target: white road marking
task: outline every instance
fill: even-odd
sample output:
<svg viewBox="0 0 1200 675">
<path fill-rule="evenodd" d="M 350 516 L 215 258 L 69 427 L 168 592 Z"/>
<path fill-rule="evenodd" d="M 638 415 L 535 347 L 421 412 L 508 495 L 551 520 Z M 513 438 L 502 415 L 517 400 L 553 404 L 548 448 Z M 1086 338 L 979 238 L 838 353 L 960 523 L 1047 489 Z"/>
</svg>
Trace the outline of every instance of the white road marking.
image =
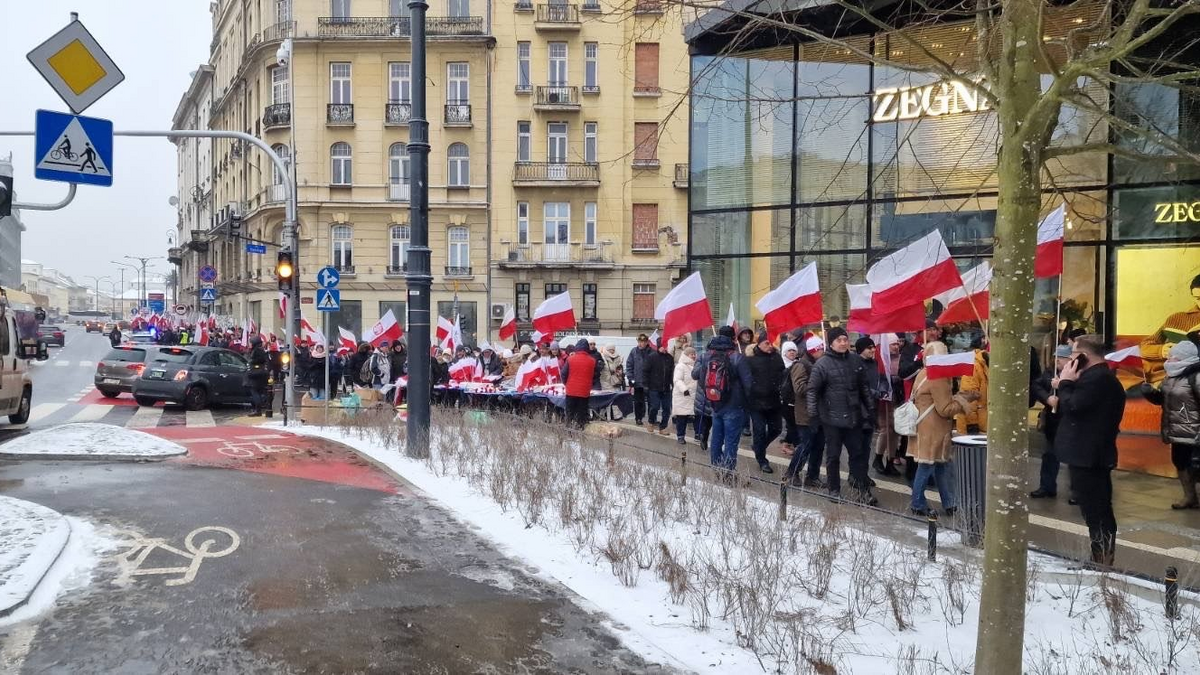
<svg viewBox="0 0 1200 675">
<path fill-rule="evenodd" d="M 91 367 L 96 366 L 94 362 L 86 360 L 81 360 L 83 361 L 79 361 L 77 365 L 81 367 Z"/>
<path fill-rule="evenodd" d="M 127 428 L 152 428 L 157 426 L 159 421 L 163 414 L 163 408 L 145 407 L 140 407 L 137 411 L 125 426 Z"/>
<path fill-rule="evenodd" d="M 70 423 L 99 421 L 109 413 L 114 407 L 113 405 L 95 404 L 91 404 L 85 406 L 82 410 L 67 421 Z"/>
<path fill-rule="evenodd" d="M 211 412 L 207 410 L 191 411 L 186 411 L 186 426 L 191 427 L 216 427 L 215 421 Z"/>
<path fill-rule="evenodd" d="M 228 439 L 218 438 L 191 438 L 187 439 L 174 439 L 174 442 L 185 444 L 214 443 L 226 441 Z"/>
<path fill-rule="evenodd" d="M 205 558 L 225 557 L 240 547 L 240 536 L 231 529 L 219 526 L 206 526 L 194 530 L 187 535 L 184 541 L 184 550 L 171 546 L 164 538 L 147 538 L 134 534 L 129 548 L 117 557 L 121 573 L 119 581 L 131 581 L 133 576 L 180 574 L 184 576 L 166 580 L 165 585 L 172 586 L 188 584 L 194 581 L 200 565 Z M 188 566 L 148 568 L 142 567 L 146 560 L 158 548 L 189 561 Z"/>
<path fill-rule="evenodd" d="M 29 419 L 28 423 L 33 423 L 49 416 L 66 405 L 66 403 L 42 403 L 33 407 Z"/>
<path fill-rule="evenodd" d="M 55 360 L 54 363 L 55 366 L 61 366 L 65 367 L 70 365 L 70 362 L 67 360 Z"/>
<path fill-rule="evenodd" d="M 286 438 L 285 436 L 274 434 L 263 434 L 259 435 L 245 435 L 236 437 L 237 439 L 250 441 L 255 440 L 269 440 Z"/>
</svg>

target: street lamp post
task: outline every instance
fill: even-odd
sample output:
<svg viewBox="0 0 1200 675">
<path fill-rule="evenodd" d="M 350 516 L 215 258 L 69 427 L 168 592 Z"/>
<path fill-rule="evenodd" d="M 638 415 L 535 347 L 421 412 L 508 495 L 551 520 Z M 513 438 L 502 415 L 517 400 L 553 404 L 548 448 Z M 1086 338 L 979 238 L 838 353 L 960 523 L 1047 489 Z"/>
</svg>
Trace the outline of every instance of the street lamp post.
<svg viewBox="0 0 1200 675">
<path fill-rule="evenodd" d="M 406 281 L 408 292 L 408 320 L 411 346 L 408 388 L 407 453 L 413 457 L 427 457 L 429 453 L 430 397 L 430 294 L 432 281 L 428 240 L 428 165 L 430 149 L 426 103 L 426 12 L 428 5 L 425 0 L 409 0 L 411 29 L 412 106 L 409 126 L 410 134 L 408 148 L 411 158 L 413 187 L 410 202 L 411 243 L 409 248 Z"/>
<path fill-rule="evenodd" d="M 85 275 L 84 278 L 92 279 L 95 284 L 95 294 L 93 306 L 93 311 L 98 311 L 99 303 L 99 285 L 101 280 L 107 280 L 111 282 L 111 278 L 107 276 L 99 277 L 91 275 Z"/>
<path fill-rule="evenodd" d="M 125 289 L 124 284 L 124 269 L 127 267 L 131 269 L 136 273 L 139 269 L 137 267 L 131 264 L 118 261 L 110 261 L 110 263 L 120 266 L 121 280 L 121 302 L 120 307 L 121 311 L 118 320 L 124 317 L 125 313 L 124 300 L 124 293 Z"/>
<path fill-rule="evenodd" d="M 126 255 L 123 258 L 140 261 L 140 277 L 141 291 L 139 301 L 139 308 L 144 307 L 148 307 L 148 296 L 146 284 L 146 270 L 147 262 L 151 260 L 158 260 L 163 258 L 160 256 L 144 256 L 146 257 Z"/>
</svg>

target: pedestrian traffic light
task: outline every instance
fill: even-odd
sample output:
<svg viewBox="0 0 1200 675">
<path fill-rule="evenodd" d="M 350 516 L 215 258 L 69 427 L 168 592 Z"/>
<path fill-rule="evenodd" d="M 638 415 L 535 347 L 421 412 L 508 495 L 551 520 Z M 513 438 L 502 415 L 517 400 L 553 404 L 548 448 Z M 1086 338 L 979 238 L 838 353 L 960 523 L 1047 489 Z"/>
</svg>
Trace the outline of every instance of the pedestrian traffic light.
<svg viewBox="0 0 1200 675">
<path fill-rule="evenodd" d="M 10 216 L 13 198 L 13 177 L 10 175 L 0 175 L 0 218 Z"/>
<path fill-rule="evenodd" d="M 293 287 L 294 271 L 292 253 L 288 251 L 282 251 L 278 253 L 277 265 L 275 271 L 278 282 L 278 287 L 280 291 L 291 291 Z"/>
</svg>

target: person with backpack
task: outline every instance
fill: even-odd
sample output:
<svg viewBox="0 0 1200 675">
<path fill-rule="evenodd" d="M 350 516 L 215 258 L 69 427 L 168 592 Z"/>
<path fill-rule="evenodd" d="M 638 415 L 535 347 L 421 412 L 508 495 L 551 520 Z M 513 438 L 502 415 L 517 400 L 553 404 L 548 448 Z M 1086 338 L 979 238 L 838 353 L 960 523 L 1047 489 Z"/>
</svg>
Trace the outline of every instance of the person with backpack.
<svg viewBox="0 0 1200 675">
<path fill-rule="evenodd" d="M 931 475 L 937 487 L 944 513 L 948 516 L 956 512 L 955 497 L 948 469 L 952 458 L 951 438 L 953 434 L 956 416 L 966 414 L 980 395 L 974 391 L 952 393 L 952 378 L 929 379 L 923 368 L 918 374 L 913 387 L 912 402 L 917 412 L 915 442 L 909 442 L 910 451 L 915 446 L 913 457 L 917 464 L 910 501 L 910 509 L 915 515 L 926 516 L 929 511 L 924 491 Z M 947 346 L 939 341 L 929 341 L 924 348 L 924 357 L 948 354 Z M 898 410 L 897 419 L 901 419 L 904 415 Z"/>
<path fill-rule="evenodd" d="M 873 417 L 875 413 L 875 395 L 869 390 L 865 363 L 851 350 L 848 334 L 842 326 L 828 329 L 826 336 L 829 348 L 824 357 L 813 365 L 807 385 L 807 407 L 810 420 L 819 420 L 825 437 L 827 484 L 829 492 L 835 496 L 840 494 L 840 458 L 843 446 L 847 449 L 850 486 L 857 491 L 856 499 L 872 507 L 879 503 L 871 492 L 867 471 L 869 460 L 865 453 L 866 446 L 862 441 L 862 417 L 865 411 Z"/>
<path fill-rule="evenodd" d="M 805 352 L 787 369 L 793 403 L 793 412 L 797 431 L 795 448 L 784 477 L 795 485 L 813 489 L 822 489 L 826 486 L 819 477 L 823 454 L 824 436 L 819 423 L 809 417 L 807 405 L 807 394 L 809 377 L 812 367 L 824 353 L 824 343 L 820 337 L 810 335 L 805 341 Z M 807 472 L 802 483 L 799 473 L 807 461 Z"/>
<path fill-rule="evenodd" d="M 761 472 L 768 474 L 775 473 L 766 456 L 766 448 L 779 436 L 782 426 L 782 404 L 779 394 L 784 377 L 783 360 L 765 330 L 758 334 L 758 340 L 746 361 L 751 377 L 751 387 L 747 396 L 747 405 L 752 427 L 752 449 Z"/>
<path fill-rule="evenodd" d="M 643 370 L 640 378 L 647 394 L 648 401 L 647 430 L 664 435 L 668 435 L 667 426 L 671 412 L 671 400 L 672 378 L 675 364 L 664 340 L 660 338 L 655 350 L 643 357 Z"/>
<path fill-rule="evenodd" d="M 349 358 L 347 371 L 352 380 L 353 385 L 365 387 L 369 387 L 371 382 L 369 369 L 364 372 L 364 367 L 370 359 L 372 354 L 370 344 L 365 342 L 360 342 L 356 352 Z"/>
<path fill-rule="evenodd" d="M 745 397 L 752 384 L 749 369 L 734 343 L 724 329 L 710 340 L 705 353 L 697 362 L 692 371 L 692 377 L 699 382 L 702 394 L 712 408 L 712 424 L 709 441 L 710 459 L 714 468 L 721 472 L 724 480 L 731 481 L 736 470 L 737 452 L 741 430 L 745 422 Z"/>
<path fill-rule="evenodd" d="M 637 335 L 637 344 L 630 352 L 626 361 L 624 371 L 630 392 L 633 396 L 635 424 L 641 427 L 646 413 L 646 393 L 643 384 L 643 362 L 646 355 L 651 353 L 655 350 L 650 346 L 648 336 L 644 333 Z"/>
<path fill-rule="evenodd" d="M 1188 341 L 1181 341 L 1170 348 L 1167 359 L 1164 363 L 1165 377 L 1157 390 L 1150 384 L 1142 384 L 1142 390 L 1147 400 L 1162 407 L 1161 436 L 1163 442 L 1170 445 L 1172 462 L 1176 469 L 1183 494 L 1183 499 L 1170 505 L 1173 510 L 1198 509 L 1200 505 L 1196 484 L 1200 479 L 1200 384 L 1197 380 L 1200 373 L 1200 354 L 1195 343 Z"/>
</svg>

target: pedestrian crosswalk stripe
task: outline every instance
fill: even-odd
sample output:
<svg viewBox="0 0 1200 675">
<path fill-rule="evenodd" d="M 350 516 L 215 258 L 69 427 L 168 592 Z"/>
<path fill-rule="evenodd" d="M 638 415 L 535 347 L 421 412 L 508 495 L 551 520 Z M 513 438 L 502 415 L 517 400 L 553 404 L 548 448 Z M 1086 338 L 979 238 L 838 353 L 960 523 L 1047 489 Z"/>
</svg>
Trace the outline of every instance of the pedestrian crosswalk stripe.
<svg viewBox="0 0 1200 675">
<path fill-rule="evenodd" d="M 126 428 L 150 428 L 158 426 L 158 423 L 163 414 L 163 408 L 140 407 L 130 420 L 125 425 Z"/>
<path fill-rule="evenodd" d="M 64 407 L 67 403 L 42 403 L 34 406 L 29 417 L 29 424 L 47 417 Z"/>
<path fill-rule="evenodd" d="M 113 405 L 97 404 L 91 404 L 86 406 L 67 421 L 70 423 L 85 422 L 94 422 L 103 419 L 114 407 Z"/>
<path fill-rule="evenodd" d="M 186 426 L 191 427 L 214 427 L 216 424 L 212 414 L 209 410 L 201 410 L 197 411 L 186 411 Z"/>
<path fill-rule="evenodd" d="M 70 362 L 66 360 L 58 360 L 54 362 L 55 367 L 56 366 L 61 366 L 65 367 L 70 365 Z"/>
<path fill-rule="evenodd" d="M 92 367 L 95 365 L 94 362 L 86 360 L 82 360 L 77 364 L 81 367 Z"/>
</svg>

